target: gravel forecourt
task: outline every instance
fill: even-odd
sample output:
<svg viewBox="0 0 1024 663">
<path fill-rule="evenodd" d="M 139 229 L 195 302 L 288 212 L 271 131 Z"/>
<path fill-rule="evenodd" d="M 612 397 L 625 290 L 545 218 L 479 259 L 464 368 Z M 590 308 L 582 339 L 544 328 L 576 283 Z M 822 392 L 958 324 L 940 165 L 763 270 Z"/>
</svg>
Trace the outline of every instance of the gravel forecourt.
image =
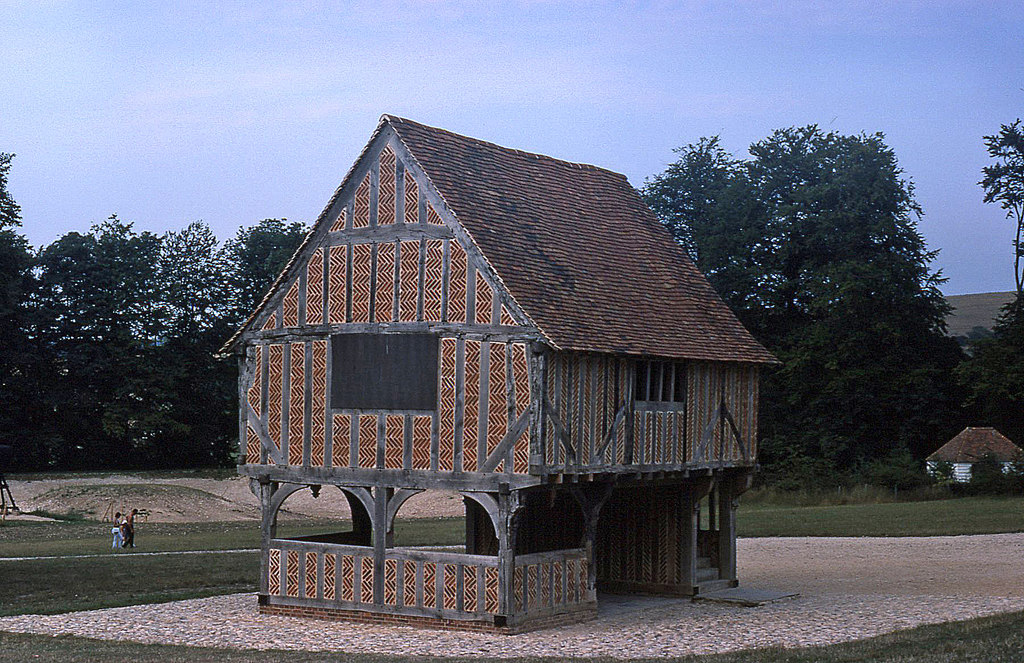
<svg viewBox="0 0 1024 663">
<path fill-rule="evenodd" d="M 926 624 L 1024 609 L 1024 533 L 974 536 L 907 538 L 786 538 L 740 539 L 739 569 L 742 586 L 801 593 L 795 598 L 753 608 L 653 597 L 600 596 L 600 617 L 592 622 L 514 636 L 445 632 L 415 628 L 307 620 L 257 614 L 255 595 L 245 594 L 46 616 L 30 615 L 0 618 L 0 630 L 198 646 L 450 656 L 668 657 L 774 646 L 795 647 L 853 640 Z"/>
</svg>

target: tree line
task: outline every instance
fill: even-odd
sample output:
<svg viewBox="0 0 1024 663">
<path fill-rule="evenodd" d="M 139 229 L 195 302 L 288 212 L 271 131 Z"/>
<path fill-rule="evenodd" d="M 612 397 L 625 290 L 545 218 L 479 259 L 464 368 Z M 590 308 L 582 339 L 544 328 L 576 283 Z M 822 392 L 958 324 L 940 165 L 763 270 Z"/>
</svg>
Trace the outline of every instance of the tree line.
<svg viewBox="0 0 1024 663">
<path fill-rule="evenodd" d="M 984 139 L 993 160 L 981 183 L 987 202 L 999 203 L 1019 226 L 1013 255 L 1018 296 L 1005 310 L 990 338 L 975 343 L 969 356 L 944 331 L 949 307 L 938 288 L 944 281 L 916 225 L 922 213 L 913 188 L 881 134 L 840 135 L 811 126 L 779 130 L 750 146 L 747 159 L 726 152 L 717 136 L 678 148 L 678 160 L 645 183 L 640 193 L 747 327 L 782 363 L 764 373 L 759 452 L 765 480 L 784 489 L 866 480 L 895 485 L 919 471 L 921 459 L 967 425 L 994 425 L 1018 443 L 1024 442 L 1024 322 L 1020 292 L 1020 229 L 1024 219 L 1024 146 L 1019 121 Z M 20 233 L 21 211 L 6 189 L 12 155 L 0 154 L 0 403 L 0 444 L 14 444 L 17 469 L 168 468 L 231 465 L 237 438 L 236 364 L 214 356 L 218 348 L 244 321 L 308 230 L 303 225 L 270 218 L 242 229 L 222 245 L 202 221 L 162 235 L 138 231 L 114 215 L 83 233 L 71 232 L 35 251 Z"/>
<path fill-rule="evenodd" d="M 215 358 L 216 351 L 246 318 L 306 234 L 305 225 L 270 218 L 240 230 L 222 245 L 201 220 L 162 235 L 138 231 L 115 215 L 93 226 L 87 233 L 70 232 L 35 252 L 19 232 L 20 210 L 5 187 L 12 154 L 0 156 L 0 377 L 0 443 L 13 445 L 18 470 L 199 467 L 231 465 L 237 438 L 237 367 L 233 361 Z"/>
<path fill-rule="evenodd" d="M 678 159 L 643 186 L 642 196 L 748 328 L 782 363 L 763 378 L 759 457 L 767 481 L 781 487 L 812 487 L 854 481 L 897 483 L 920 475 L 920 461 L 967 425 L 994 425 L 1020 444 L 1024 440 L 1024 318 L 1021 314 L 1020 263 L 1015 261 L 1017 297 L 1004 311 L 991 338 L 978 343 L 969 356 L 945 332 L 950 308 L 938 287 L 946 280 L 931 266 L 938 252 L 928 249 L 916 226 L 922 212 L 910 183 L 881 134 L 842 135 L 810 126 L 778 130 L 749 147 L 749 158 L 738 158 L 726 151 L 716 135 L 676 149 Z M 988 202 L 999 202 L 1019 225 L 1014 258 L 1020 255 L 1021 202 L 1024 198 L 1024 150 L 1019 121 L 984 139 L 995 162 L 981 183 Z"/>
</svg>

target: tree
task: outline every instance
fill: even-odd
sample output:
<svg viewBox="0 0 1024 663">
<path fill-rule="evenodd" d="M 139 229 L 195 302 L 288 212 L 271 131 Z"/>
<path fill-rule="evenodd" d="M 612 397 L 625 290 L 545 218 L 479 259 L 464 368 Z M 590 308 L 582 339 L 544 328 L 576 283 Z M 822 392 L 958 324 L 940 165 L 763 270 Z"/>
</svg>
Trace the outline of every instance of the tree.
<svg viewBox="0 0 1024 663">
<path fill-rule="evenodd" d="M 207 225 L 198 221 L 162 236 L 138 232 L 115 216 L 83 233 L 67 233 L 38 253 L 37 282 L 30 301 L 28 331 L 36 360 L 26 402 L 34 419 L 21 426 L 33 438 L 32 458 L 21 465 L 67 469 L 190 467 L 230 464 L 237 443 L 237 397 L 235 365 L 215 355 L 276 277 L 305 234 L 303 226 L 270 219 L 241 231 L 223 248 Z"/>
<path fill-rule="evenodd" d="M 881 134 L 845 136 L 810 126 L 779 130 L 750 147 L 751 159 L 737 160 L 723 151 L 715 137 L 678 149 L 679 161 L 646 183 L 642 192 L 658 216 L 697 258 L 698 265 L 745 324 L 784 364 L 763 382 L 762 459 L 770 476 L 800 476 L 803 483 L 818 481 L 839 469 L 847 474 L 904 446 L 919 458 L 958 423 L 958 393 L 949 373 L 962 356 L 955 342 L 944 336 L 947 306 L 938 288 L 943 278 L 928 267 L 936 254 L 928 250 L 916 228 L 920 209 L 894 155 Z"/>
<path fill-rule="evenodd" d="M 998 202 L 1006 211 L 1007 217 L 1015 220 L 1017 226 L 1014 242 L 1014 270 L 1017 293 L 1015 299 L 1006 306 L 992 331 L 991 337 L 976 342 L 971 357 L 957 369 L 957 379 L 967 392 L 965 402 L 977 420 L 998 428 L 1012 439 L 1019 441 L 1024 439 L 1024 422 L 1020 415 L 1024 408 L 1024 300 L 1021 258 L 1024 252 L 1021 241 L 1024 228 L 1024 131 L 1019 119 L 1008 125 L 1002 125 L 999 133 L 984 137 L 988 153 L 997 161 L 983 169 L 984 176 L 980 184 L 985 191 L 985 203 Z"/>
<path fill-rule="evenodd" d="M 937 461 L 934 466 L 929 472 L 935 485 L 948 488 L 956 482 L 955 468 L 952 462 L 946 461 Z"/>
<path fill-rule="evenodd" d="M 231 330 L 229 321 L 231 290 L 228 282 L 229 263 L 210 227 L 198 220 L 180 231 L 165 233 L 162 237 L 156 275 L 161 286 L 158 300 L 163 326 L 161 342 L 151 349 L 152 365 L 160 368 L 153 376 L 153 383 L 160 396 L 155 404 L 161 413 L 160 448 L 175 448 L 173 462 L 190 466 L 227 465 L 236 446 L 237 418 L 236 369 L 232 362 L 216 358 L 215 353 Z M 150 463 L 160 463 L 159 457 Z"/>
<path fill-rule="evenodd" d="M 14 446 L 18 451 L 16 460 L 22 464 L 35 462 L 34 445 L 24 443 L 32 426 L 33 416 L 38 408 L 32 383 L 36 363 L 26 331 L 27 323 L 26 302 L 31 292 L 33 283 L 31 271 L 33 260 L 28 242 L 17 229 L 21 227 L 21 210 L 8 189 L 8 179 L 14 154 L 0 153 L 0 403 L 0 443 Z"/>
<path fill-rule="evenodd" d="M 157 276 L 161 284 L 160 295 L 160 306 L 167 335 L 191 337 L 215 327 L 229 313 L 230 305 L 228 301 L 232 294 L 229 282 L 231 265 L 225 251 L 220 249 L 218 240 L 209 227 L 201 221 L 195 221 L 180 231 L 166 233 L 162 236 L 158 263 Z"/>
<path fill-rule="evenodd" d="M 972 464 L 969 490 L 976 494 L 1000 494 L 1010 491 L 1010 481 L 1004 471 L 1003 463 L 990 453 L 986 453 L 982 457 Z"/>
<path fill-rule="evenodd" d="M 159 394 L 154 388 L 157 367 L 151 361 L 150 350 L 162 341 L 162 314 L 157 302 L 160 286 L 157 275 L 161 239 L 152 233 L 136 233 L 131 225 L 114 216 L 94 226 L 88 234 L 68 233 L 41 251 L 38 260 L 38 286 L 32 301 L 34 319 L 33 338 L 46 362 L 46 372 L 37 388 L 49 414 L 45 422 L 39 422 L 40 431 L 50 443 L 48 462 L 69 469 L 140 466 L 155 444 L 162 425 Z"/>
<path fill-rule="evenodd" d="M 253 226 L 239 229 L 235 237 L 225 244 L 226 258 L 230 266 L 229 282 L 232 293 L 230 301 L 231 315 L 236 326 L 241 325 L 266 293 L 306 235 L 307 230 L 304 224 L 297 222 L 287 223 L 287 219 L 265 219 Z"/>
<path fill-rule="evenodd" d="M 1024 439 L 1024 419 L 1021 415 L 1024 410 L 1024 297 L 1019 296 L 1004 308 L 993 329 L 992 337 L 980 340 L 974 345 L 972 355 L 956 368 L 956 377 L 966 393 L 964 403 L 970 410 L 976 424 L 993 426 L 1018 443 Z"/>
<path fill-rule="evenodd" d="M 983 137 L 988 153 L 996 162 L 983 168 L 983 178 L 980 183 L 985 191 L 984 202 L 989 203 L 998 202 L 1005 211 L 1007 218 L 1013 219 L 1016 225 L 1014 246 L 1014 274 L 1018 300 L 1024 291 L 1024 272 L 1022 272 L 1021 259 L 1024 254 L 1022 235 L 1024 231 L 1024 132 L 1020 118 L 1008 125 L 1001 125 L 999 133 Z"/>
<path fill-rule="evenodd" d="M 897 447 L 884 457 L 870 462 L 867 467 L 867 477 L 872 485 L 883 486 L 898 491 L 903 491 L 921 487 L 927 484 L 929 480 L 929 476 L 924 470 L 921 462 L 913 457 L 906 447 Z"/>
</svg>

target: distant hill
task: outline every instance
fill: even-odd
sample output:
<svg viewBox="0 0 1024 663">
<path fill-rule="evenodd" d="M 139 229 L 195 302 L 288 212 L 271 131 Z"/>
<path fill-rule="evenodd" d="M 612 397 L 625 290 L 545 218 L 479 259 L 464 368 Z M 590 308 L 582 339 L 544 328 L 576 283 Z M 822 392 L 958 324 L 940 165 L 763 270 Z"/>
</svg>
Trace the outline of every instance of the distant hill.
<svg viewBox="0 0 1024 663">
<path fill-rule="evenodd" d="M 1009 291 L 945 296 L 954 309 L 947 319 L 948 334 L 961 341 L 962 346 L 966 341 L 985 337 L 990 335 L 996 318 L 1000 315 L 1002 307 L 1013 299 L 1015 295 L 1014 291 Z"/>
</svg>

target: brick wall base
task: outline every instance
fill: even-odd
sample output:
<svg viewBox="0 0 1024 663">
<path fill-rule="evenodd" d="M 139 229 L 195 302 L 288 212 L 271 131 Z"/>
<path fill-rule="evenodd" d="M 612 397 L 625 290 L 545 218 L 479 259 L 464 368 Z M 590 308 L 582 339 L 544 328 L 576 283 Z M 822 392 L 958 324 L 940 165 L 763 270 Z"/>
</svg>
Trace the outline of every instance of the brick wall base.
<svg viewBox="0 0 1024 663">
<path fill-rule="evenodd" d="M 259 613 L 264 614 L 336 621 L 345 621 L 391 625 L 398 625 L 454 631 L 466 631 L 513 635 L 536 630 L 593 620 L 597 615 L 596 605 L 590 609 L 583 609 L 565 613 L 545 616 L 512 626 L 497 626 L 492 623 L 480 621 L 469 621 L 393 614 L 308 606 L 296 606 L 265 604 L 259 604 Z"/>
</svg>

